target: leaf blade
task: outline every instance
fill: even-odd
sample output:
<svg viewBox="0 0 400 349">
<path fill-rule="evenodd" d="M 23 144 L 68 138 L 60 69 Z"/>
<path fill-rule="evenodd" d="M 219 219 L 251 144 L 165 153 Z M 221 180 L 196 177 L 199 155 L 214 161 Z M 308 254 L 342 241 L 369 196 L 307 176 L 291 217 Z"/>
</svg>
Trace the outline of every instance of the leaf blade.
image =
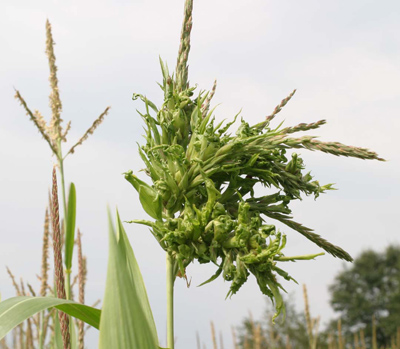
<svg viewBox="0 0 400 349">
<path fill-rule="evenodd" d="M 130 244 L 122 225 L 117 211 L 117 230 L 115 231 L 110 216 L 109 221 L 109 255 L 108 268 L 100 329 L 99 349 L 112 348 L 128 349 L 131 348 L 158 348 L 158 339 L 155 326 L 142 277 Z"/>
<path fill-rule="evenodd" d="M 16 326 L 28 318 L 37 313 L 46 309 L 54 307 L 64 312 L 81 320 L 98 329 L 99 327 L 101 311 L 98 309 L 94 308 L 71 301 L 50 297 L 37 297 L 21 296 L 7 299 L 7 300 L 0 302 L 0 339 Z"/>
<path fill-rule="evenodd" d="M 65 265 L 67 270 L 71 269 L 75 235 L 76 213 L 76 191 L 74 183 L 71 183 L 69 191 L 68 201 L 67 218 L 66 224 L 65 247 Z"/>
</svg>

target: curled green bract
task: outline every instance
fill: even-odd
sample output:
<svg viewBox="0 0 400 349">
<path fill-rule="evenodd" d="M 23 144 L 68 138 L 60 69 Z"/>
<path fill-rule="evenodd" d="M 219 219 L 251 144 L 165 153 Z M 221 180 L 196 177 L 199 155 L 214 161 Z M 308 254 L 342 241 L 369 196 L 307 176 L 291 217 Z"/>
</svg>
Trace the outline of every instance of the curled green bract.
<svg viewBox="0 0 400 349">
<path fill-rule="evenodd" d="M 331 154 L 381 160 L 376 154 L 363 148 L 349 147 L 339 143 L 323 143 L 310 136 L 295 138 L 289 137 L 292 133 L 314 129 L 324 124 L 324 120 L 311 124 L 302 124 L 292 127 L 270 127 L 270 122 L 294 94 L 285 99 L 265 121 L 253 126 L 242 119 L 236 134 L 232 135 L 227 131 L 236 119 L 224 126 L 222 122 L 214 126 L 215 119 L 208 110 L 209 94 L 204 91 L 195 96 L 195 88 L 178 88 L 162 61 L 163 80 L 164 104 L 159 108 L 141 95 L 135 94 L 133 99 L 139 98 L 145 103 L 146 111 L 140 114 L 146 125 L 146 144 L 139 146 L 139 153 L 146 166 L 144 170 L 153 182 L 151 186 L 140 180 L 129 171 L 124 177 L 137 189 L 144 210 L 157 221 L 132 221 L 149 226 L 160 245 L 174 258 L 176 275 L 184 276 L 188 265 L 196 260 L 200 263 L 214 263 L 217 267 L 217 272 L 202 284 L 210 282 L 220 276 L 231 283 L 228 296 L 235 294 L 247 280 L 250 273 L 255 276 L 261 292 L 274 300 L 278 314 L 284 309 L 280 290 L 284 290 L 278 279 L 295 280 L 276 264 L 281 262 L 312 259 L 324 253 L 290 257 L 283 255 L 287 237 L 277 229 L 273 222 L 278 221 L 300 233 L 331 255 L 349 261 L 353 260 L 348 253 L 314 233 L 311 229 L 293 221 L 289 204 L 305 195 L 312 195 L 316 198 L 327 190 L 333 189 L 331 184 L 322 186 L 307 172 L 300 156 L 294 152 L 288 157 L 287 150 L 301 148 L 326 152 Z M 257 196 L 255 186 L 259 183 L 270 190 L 269 195 Z"/>
<path fill-rule="evenodd" d="M 149 214 L 152 218 L 157 219 L 161 219 L 162 215 L 161 197 L 157 191 L 144 182 L 139 179 L 130 172 L 125 173 L 125 178 L 132 184 L 139 194 L 139 198 L 142 205 L 147 214 Z"/>
</svg>

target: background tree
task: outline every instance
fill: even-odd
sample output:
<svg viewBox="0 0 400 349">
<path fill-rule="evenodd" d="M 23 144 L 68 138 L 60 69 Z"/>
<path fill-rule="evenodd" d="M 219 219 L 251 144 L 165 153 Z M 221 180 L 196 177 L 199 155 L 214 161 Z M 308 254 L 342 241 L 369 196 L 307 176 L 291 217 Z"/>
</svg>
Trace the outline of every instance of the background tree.
<svg viewBox="0 0 400 349">
<path fill-rule="evenodd" d="M 397 328 L 400 326 L 400 246 L 388 246 L 385 251 L 381 253 L 370 250 L 363 252 L 354 262 L 350 268 L 346 268 L 336 276 L 334 283 L 329 288 L 331 295 L 331 305 L 335 311 L 339 313 L 342 320 L 342 328 L 345 334 L 349 335 L 361 328 L 365 326 L 366 340 L 370 342 L 372 335 L 372 331 L 371 327 L 372 317 L 375 316 L 377 325 L 377 336 L 378 346 L 386 346 L 390 344 L 391 336 L 395 336 Z"/>
</svg>

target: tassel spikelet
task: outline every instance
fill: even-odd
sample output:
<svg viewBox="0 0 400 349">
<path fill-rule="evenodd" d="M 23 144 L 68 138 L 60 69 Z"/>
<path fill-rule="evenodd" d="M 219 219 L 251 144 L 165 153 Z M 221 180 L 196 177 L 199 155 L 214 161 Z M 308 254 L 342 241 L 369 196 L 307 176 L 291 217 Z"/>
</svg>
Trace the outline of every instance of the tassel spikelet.
<svg viewBox="0 0 400 349">
<path fill-rule="evenodd" d="M 69 131 L 71 127 L 71 122 L 70 120 L 67 124 L 67 125 L 61 136 L 61 140 L 64 142 L 68 141 L 67 140 L 67 138 L 66 138 Z"/>
<path fill-rule="evenodd" d="M 296 89 L 292 91 L 292 92 L 289 96 L 283 99 L 279 105 L 277 105 L 273 112 L 273 113 L 266 117 L 266 120 L 254 126 L 260 131 L 266 127 L 268 127 L 270 123 L 275 117 L 282 109 L 291 99 L 294 95 L 296 91 Z"/>
<path fill-rule="evenodd" d="M 42 114 L 37 110 L 34 111 L 34 116 L 36 120 L 38 125 L 39 125 L 40 129 L 47 130 L 45 131 L 49 132 L 49 127 L 48 127 L 46 122 Z"/>
<path fill-rule="evenodd" d="M 82 254 L 82 250 L 81 233 L 79 229 L 78 230 L 77 244 L 78 248 L 78 266 L 79 272 L 78 270 L 79 288 L 79 302 L 83 305 L 85 300 L 84 295 L 84 291 L 86 280 L 86 270 L 85 272 L 86 267 L 84 264 L 83 256 Z M 79 327 L 78 337 L 79 349 L 84 349 L 84 322 L 82 321 L 78 321 L 78 329 Z"/>
<path fill-rule="evenodd" d="M 312 346 L 313 328 L 312 329 L 311 317 L 309 307 L 307 291 L 306 285 L 304 283 L 303 288 L 303 293 L 305 308 L 305 315 L 307 328 L 307 332 L 310 344 L 310 346 Z"/>
<path fill-rule="evenodd" d="M 55 278 L 57 297 L 61 299 L 66 299 L 63 268 L 61 246 L 61 237 L 59 217 L 59 207 L 58 200 L 56 171 L 54 166 L 53 171 L 53 175 L 52 179 L 53 183 L 52 188 L 52 212 L 51 219 L 52 217 L 53 239 L 54 260 L 55 272 Z M 69 319 L 68 315 L 60 311 L 58 311 L 64 345 L 64 349 L 70 349 Z"/>
<path fill-rule="evenodd" d="M 203 118 L 205 118 L 208 112 L 210 105 L 210 103 L 215 93 L 217 85 L 217 80 L 215 80 L 211 91 L 208 94 L 204 103 L 201 108 L 202 112 Z"/>
<path fill-rule="evenodd" d="M 86 140 L 88 139 L 89 135 L 93 134 L 93 133 L 98 126 L 103 122 L 105 116 L 107 115 L 110 108 L 111 107 L 107 107 L 103 113 L 94 121 L 92 125 L 79 140 L 75 145 L 71 147 L 72 148 L 68 151 L 67 156 L 69 153 L 73 154 L 75 150 L 76 147 L 80 145 Z"/>
<path fill-rule="evenodd" d="M 17 296 L 22 296 L 22 294 L 20 288 L 15 279 L 15 277 L 9 268 L 6 266 L 7 273 L 8 273 L 11 279 L 13 285 L 15 289 Z"/>
<path fill-rule="evenodd" d="M 52 109 L 52 116 L 50 124 L 51 131 L 55 139 L 61 139 L 61 135 L 62 131 L 61 124 L 62 120 L 61 118 L 62 104 L 60 98 L 58 85 L 56 60 L 54 52 L 54 45 L 55 43 L 52 36 L 51 25 L 47 19 L 46 24 L 46 53 L 48 60 L 50 71 L 50 75 L 49 79 L 51 90 L 50 96 L 49 96 L 51 111 Z"/>
<path fill-rule="evenodd" d="M 296 88 L 288 97 L 284 98 L 281 102 L 274 110 L 272 114 L 266 117 L 266 121 L 271 122 L 275 117 L 282 109 L 290 100 L 294 95 L 296 91 Z"/>
<path fill-rule="evenodd" d="M 28 282 L 27 284 L 27 288 L 28 286 L 29 291 L 33 297 L 36 297 L 36 293 L 32 287 Z"/>
<path fill-rule="evenodd" d="M 301 123 L 293 127 L 289 127 L 282 129 L 280 133 L 283 134 L 288 134 L 297 132 L 302 131 L 307 131 L 312 129 L 316 129 L 320 127 L 322 125 L 326 124 L 326 120 L 319 120 L 319 121 L 312 123 L 309 124 Z"/>
<path fill-rule="evenodd" d="M 16 90 L 15 98 L 18 100 L 25 110 L 27 115 L 28 115 L 35 125 L 43 137 L 49 145 L 53 153 L 56 154 L 57 150 L 52 140 L 47 132 L 47 131 L 46 127 L 44 127 L 42 118 L 37 117 L 41 114 L 37 111 L 34 113 L 30 110 L 25 101 L 18 90 Z"/>
<path fill-rule="evenodd" d="M 34 349 L 34 345 L 33 343 L 34 339 L 33 337 L 32 322 L 30 318 L 28 318 L 27 321 L 26 338 L 25 337 L 26 343 L 26 349 Z"/>
<path fill-rule="evenodd" d="M 214 328 L 214 324 L 211 320 L 210 326 L 211 324 L 211 331 L 213 347 L 214 349 L 218 349 L 217 341 L 216 337 L 215 326 Z"/>
<path fill-rule="evenodd" d="M 185 3 L 184 14 L 184 18 L 182 28 L 180 44 L 178 55 L 176 70 L 176 89 L 179 91 L 185 90 L 189 87 L 188 76 L 188 65 L 187 65 L 190 48 L 190 37 L 192 26 L 192 20 L 193 0 L 187 0 Z"/>
<path fill-rule="evenodd" d="M 303 288 L 303 295 L 305 307 L 305 314 L 307 331 L 309 342 L 310 349 L 317 349 L 318 333 L 319 325 L 320 321 L 320 317 L 315 318 L 311 318 L 310 310 L 309 305 L 307 289 L 306 285 L 304 283 Z"/>
<path fill-rule="evenodd" d="M 8 347 L 5 337 L 3 337 L 0 341 L 0 348 L 3 349 L 9 349 L 9 345 Z"/>
<path fill-rule="evenodd" d="M 27 295 L 25 291 L 25 288 L 24 283 L 22 277 L 20 278 L 21 294 L 22 296 L 26 296 Z"/>
<path fill-rule="evenodd" d="M 50 233 L 49 224 L 49 217 L 48 210 L 47 208 L 45 214 L 44 229 L 42 249 L 42 256 L 41 277 L 41 281 L 40 296 L 45 297 L 47 292 L 48 282 L 48 276 L 49 266 L 48 262 L 49 252 L 49 237 Z"/>
<path fill-rule="evenodd" d="M 46 53 L 48 60 L 50 74 L 49 79 L 51 91 L 49 98 L 49 103 L 51 110 L 51 118 L 48 126 L 42 114 L 37 110 L 33 113 L 29 108 L 18 90 L 16 90 L 15 98 L 18 100 L 43 137 L 49 145 L 54 155 L 57 157 L 61 169 L 62 163 L 66 156 L 62 157 L 61 143 L 67 141 L 67 135 L 71 127 L 71 121 L 68 122 L 64 130 L 63 131 L 62 124 L 63 120 L 61 119 L 62 105 L 59 90 L 59 82 L 57 76 L 58 69 L 56 65 L 56 59 L 54 51 L 54 47 L 55 43 L 52 34 L 52 28 L 48 19 L 46 22 Z M 110 107 L 107 107 L 106 109 L 80 139 L 70 150 L 67 154 L 74 153 L 75 147 L 79 145 L 89 137 L 102 122 Z"/>
</svg>

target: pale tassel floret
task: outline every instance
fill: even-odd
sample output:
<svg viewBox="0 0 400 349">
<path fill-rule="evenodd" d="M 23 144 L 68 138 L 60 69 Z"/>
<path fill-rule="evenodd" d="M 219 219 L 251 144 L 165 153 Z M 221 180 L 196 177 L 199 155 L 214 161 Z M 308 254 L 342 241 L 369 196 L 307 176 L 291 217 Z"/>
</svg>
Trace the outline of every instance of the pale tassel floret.
<svg viewBox="0 0 400 349">
<path fill-rule="evenodd" d="M 211 91 L 209 92 L 205 101 L 204 104 L 201 109 L 203 118 L 205 118 L 208 112 L 210 105 L 210 103 L 215 93 L 217 85 L 217 80 L 215 80 Z"/>
<path fill-rule="evenodd" d="M 212 337 L 213 347 L 214 349 L 218 349 L 216 337 L 215 328 L 213 323 L 211 320 L 211 331 Z"/>
<path fill-rule="evenodd" d="M 22 295 L 21 292 L 20 288 L 15 279 L 15 277 L 12 273 L 10 269 L 6 266 L 7 273 L 8 273 L 12 281 L 12 283 L 16 291 L 17 295 L 17 296 L 21 296 Z"/>
<path fill-rule="evenodd" d="M 52 115 L 48 125 L 41 113 L 37 110 L 33 113 L 28 107 L 25 101 L 17 90 L 14 98 L 18 99 L 28 115 L 34 123 L 43 137 L 48 143 L 53 152 L 57 157 L 59 161 L 63 160 L 61 153 L 60 142 L 65 142 L 67 141 L 66 137 L 71 127 L 71 122 L 67 122 L 64 132 L 61 126 L 63 120 L 61 119 L 62 105 L 60 97 L 58 84 L 56 60 L 54 52 L 54 47 L 55 43 L 52 36 L 51 25 L 47 19 L 46 24 L 46 53 L 48 60 L 50 71 L 50 75 L 49 79 L 51 90 L 49 98 Z M 74 152 L 75 148 L 88 138 L 101 123 L 111 107 L 107 107 L 106 109 L 86 132 L 83 136 L 70 150 L 67 154 Z"/>
<path fill-rule="evenodd" d="M 307 292 L 307 288 L 305 284 L 303 284 L 303 294 L 305 310 L 305 314 L 307 327 L 307 331 L 310 344 L 311 344 L 312 340 L 312 328 L 311 317 L 309 307 L 308 296 Z"/>
<path fill-rule="evenodd" d="M 48 261 L 49 253 L 49 236 L 50 232 L 49 227 L 49 217 L 48 210 L 47 208 L 45 214 L 44 231 L 43 235 L 42 254 L 42 260 L 41 277 L 41 281 L 40 296 L 45 297 L 47 292 L 48 282 L 47 284 L 48 279 L 48 275 L 49 265 Z"/>
<path fill-rule="evenodd" d="M 79 229 L 78 230 L 77 244 L 78 248 L 78 265 L 79 271 L 78 275 L 79 281 L 79 302 L 83 305 L 85 300 L 84 297 L 84 290 L 86 281 L 86 277 L 85 272 L 86 266 L 83 258 L 82 251 L 81 233 Z M 78 325 L 79 330 L 78 333 L 78 337 L 79 349 L 84 349 L 84 322 L 79 320 Z"/>
<path fill-rule="evenodd" d="M 42 136 L 47 142 L 52 150 L 54 154 L 57 154 L 57 150 L 53 143 L 53 142 L 47 130 L 47 129 L 42 126 L 43 125 L 42 121 L 38 120 L 38 116 L 37 118 L 34 113 L 30 110 L 25 101 L 17 89 L 16 91 L 15 98 L 18 100 L 25 110 L 27 115 L 28 115 L 35 125 L 41 134 Z"/>
<path fill-rule="evenodd" d="M 65 129 L 61 136 L 61 140 L 64 142 L 68 141 L 67 140 L 67 138 L 66 137 L 71 127 L 71 122 L 70 120 L 67 124 Z"/>
<path fill-rule="evenodd" d="M 60 98 L 58 85 L 57 72 L 57 67 L 55 63 L 56 60 L 54 52 L 54 41 L 52 35 L 50 22 L 47 19 L 46 24 L 46 54 L 48 58 L 50 71 L 50 75 L 49 80 L 51 88 L 51 92 L 49 97 L 50 101 L 50 105 L 52 112 L 52 116 L 50 125 L 52 128 L 54 134 L 61 138 L 62 131 L 61 124 L 62 120 L 61 118 L 62 104 Z"/>
<path fill-rule="evenodd" d="M 296 89 L 294 89 L 290 95 L 282 100 L 280 104 L 275 108 L 272 114 L 266 117 L 266 121 L 270 122 L 282 109 L 290 100 L 292 98 L 296 91 Z"/>
<path fill-rule="evenodd" d="M 176 79 L 177 89 L 179 92 L 188 88 L 188 67 L 187 65 L 190 48 L 190 35 L 192 27 L 192 18 L 193 0 L 188 0 L 185 2 L 184 17 L 182 28 L 180 44 L 177 61 L 176 72 Z"/>
<path fill-rule="evenodd" d="M 36 327 L 36 338 L 39 338 L 40 334 L 40 313 L 37 313 L 36 315 L 31 318 L 35 327 Z M 33 288 L 28 282 L 27 285 L 31 296 L 35 297 L 37 296 L 36 293 Z M 33 346 L 33 343 L 32 344 Z"/>
<path fill-rule="evenodd" d="M 107 115 L 110 108 L 111 107 L 107 107 L 103 113 L 94 121 L 92 125 L 79 140 L 75 145 L 71 147 L 72 148 L 68 151 L 67 155 L 71 153 L 72 155 L 74 152 L 76 147 L 80 145 L 86 140 L 88 139 L 89 135 L 93 134 L 93 133 L 98 126 L 103 122 L 105 116 Z"/>
<path fill-rule="evenodd" d="M 40 128 L 47 131 L 48 134 L 48 127 L 46 122 L 43 116 L 39 111 L 40 110 L 35 110 L 33 114 L 36 119 L 38 124 Z"/>
</svg>

